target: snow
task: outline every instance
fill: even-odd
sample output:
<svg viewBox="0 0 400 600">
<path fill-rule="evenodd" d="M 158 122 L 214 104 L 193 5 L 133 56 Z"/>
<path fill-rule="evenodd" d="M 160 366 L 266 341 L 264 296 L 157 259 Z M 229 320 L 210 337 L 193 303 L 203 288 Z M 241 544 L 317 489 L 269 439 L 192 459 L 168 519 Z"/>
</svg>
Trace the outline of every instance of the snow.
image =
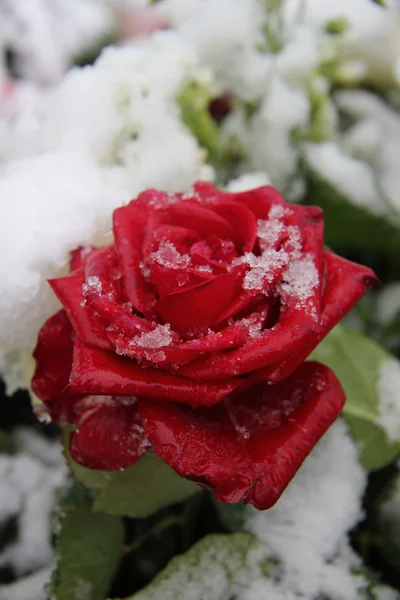
<svg viewBox="0 0 400 600">
<path fill-rule="evenodd" d="M 398 10 L 384 10 L 372 1 L 366 3 L 362 0 L 306 0 L 285 0 L 284 5 L 284 12 L 285 20 L 292 24 L 299 15 L 306 24 L 314 27 L 321 26 L 330 21 L 339 18 L 345 18 L 350 28 L 340 49 L 340 57 L 363 60 L 367 68 L 367 79 L 375 85 L 383 87 L 388 87 L 394 83 L 394 66 L 396 59 L 400 53 L 400 43 L 398 35 L 400 22 Z"/>
<path fill-rule="evenodd" d="M 59 441 L 49 442 L 31 430 L 20 429 L 15 436 L 22 445 L 22 451 L 14 455 L 0 454 L 0 523 L 5 522 L 12 517 L 17 518 L 17 538 L 3 550 L 0 556 L 0 566 L 11 565 L 18 577 L 29 572 L 47 567 L 52 562 L 52 550 L 49 539 L 50 519 L 53 508 L 55 490 L 64 484 L 66 472 Z M 25 436 L 28 441 L 25 446 Z"/>
<path fill-rule="evenodd" d="M 237 178 L 230 181 L 227 186 L 227 191 L 232 192 L 238 192 L 245 191 L 270 184 L 270 181 L 266 173 L 261 171 L 243 174 Z"/>
<path fill-rule="evenodd" d="M 270 62 L 268 55 L 259 51 L 257 47 L 263 40 L 262 27 L 266 18 L 261 3 L 256 0 L 204 0 L 163 0 L 161 6 L 170 21 L 180 33 L 182 37 L 196 47 L 202 66 L 213 66 L 219 91 L 229 90 L 241 97 L 250 99 L 262 92 L 268 78 Z"/>
<path fill-rule="evenodd" d="M 180 254 L 176 248 L 171 242 L 166 241 L 161 243 L 157 251 L 150 254 L 147 260 L 149 262 L 154 262 L 164 267 L 171 269 L 185 269 L 190 265 L 191 261 L 189 254 Z"/>
<path fill-rule="evenodd" d="M 285 300 L 292 298 L 303 304 L 313 293 L 319 282 L 319 277 L 312 254 L 306 254 L 299 258 L 290 262 L 283 275 L 283 280 L 280 286 L 280 290 L 282 295 Z"/>
<path fill-rule="evenodd" d="M 400 282 L 397 281 L 386 285 L 380 292 L 377 299 L 376 313 L 379 323 L 383 325 L 390 323 L 400 311 Z"/>
<path fill-rule="evenodd" d="M 190 49 L 172 32 L 163 32 L 130 47 L 106 50 L 93 67 L 71 70 L 58 87 L 33 99 L 21 115 L 0 125 L 0 160 L 1 236 L 7 251 L 0 264 L 0 345 L 2 349 L 0 363 L 8 376 L 9 390 L 17 384 L 25 386 L 25 381 L 15 381 L 18 370 L 18 353 L 31 351 L 39 329 L 47 317 L 57 310 L 58 305 L 45 280 L 65 272 L 70 251 L 79 245 L 102 244 L 110 228 L 113 209 L 126 203 L 144 189 L 154 187 L 168 191 L 183 191 L 203 175 L 203 156 L 195 139 L 183 126 L 175 98 L 182 85 L 197 73 L 196 61 Z"/>
<path fill-rule="evenodd" d="M 33 574 L 23 578 L 12 584 L 0 586 L 0 600 L 47 600 L 47 595 L 44 588 L 49 582 L 53 568 L 49 568 L 45 568 Z"/>
<path fill-rule="evenodd" d="M 322 597 L 328 597 L 334 600 L 356 600 L 359 589 L 365 585 L 364 579 L 350 572 L 359 566 L 359 560 L 351 551 L 347 535 L 362 517 L 361 502 L 366 483 L 366 475 L 358 462 L 356 448 L 349 435 L 343 421 L 337 421 L 310 454 L 276 505 L 267 511 L 257 511 L 251 508 L 247 509 L 247 520 L 245 529 L 255 534 L 264 545 L 270 558 L 279 561 L 270 580 L 256 579 L 239 600 L 259 600 L 264 597 L 270 600 L 292 599 L 302 597 L 312 600 Z"/>
<path fill-rule="evenodd" d="M 82 291 L 84 295 L 88 294 L 90 292 L 95 293 L 99 295 L 102 291 L 102 284 L 100 280 L 97 276 L 89 276 L 87 279 L 86 283 L 82 284 Z"/>
<path fill-rule="evenodd" d="M 375 214 L 382 214 L 387 210 L 379 202 L 380 194 L 372 171 L 367 164 L 346 154 L 335 142 L 326 142 L 319 144 L 308 144 L 306 148 L 306 158 L 308 165 L 320 178 L 328 183 L 342 195 L 353 203 Z"/>
<path fill-rule="evenodd" d="M 170 345 L 172 341 L 171 328 L 170 324 L 160 325 L 159 323 L 152 331 L 145 333 L 141 333 L 141 335 L 134 338 L 130 341 L 130 345 L 134 345 L 139 346 L 144 348 L 153 349 L 162 348 Z"/>
<path fill-rule="evenodd" d="M 296 128 L 304 129 L 310 120 L 310 103 L 306 90 L 301 87 L 293 87 L 280 75 L 274 74 L 269 80 L 260 108 L 250 123 L 246 141 L 248 146 L 249 158 L 252 168 L 256 170 L 265 170 L 268 174 L 273 185 L 283 191 L 287 182 L 296 172 L 298 168 L 298 152 L 292 142 L 292 131 Z"/>
<path fill-rule="evenodd" d="M 379 403 L 379 408 L 380 416 L 378 422 L 384 429 L 390 442 L 400 442 L 400 362 L 393 358 L 389 358 L 383 360 L 379 368 L 377 388 Z"/>
<path fill-rule="evenodd" d="M 55 83 L 60 79 L 75 58 L 100 43 L 113 32 L 115 25 L 113 11 L 107 2 L 94 0 L 26 0 L 14 0 L 10 2 L 1 2 L 0 7 L 0 15 L 3 43 L 14 52 L 15 67 L 19 76 L 43 84 Z"/>
</svg>

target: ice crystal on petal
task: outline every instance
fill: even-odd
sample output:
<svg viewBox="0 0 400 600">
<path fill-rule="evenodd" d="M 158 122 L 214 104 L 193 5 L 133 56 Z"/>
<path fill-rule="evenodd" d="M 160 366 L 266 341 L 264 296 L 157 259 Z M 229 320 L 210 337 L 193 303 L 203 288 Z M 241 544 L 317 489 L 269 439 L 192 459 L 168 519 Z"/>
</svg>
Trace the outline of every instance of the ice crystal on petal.
<svg viewBox="0 0 400 600">
<path fill-rule="evenodd" d="M 149 349 L 156 349 L 165 347 L 171 344 L 172 340 L 171 329 L 169 324 L 162 325 L 158 324 L 152 331 L 145 333 L 141 333 L 141 335 L 135 337 L 130 341 L 130 345 L 134 346 L 138 346 Z"/>
<path fill-rule="evenodd" d="M 86 283 L 82 284 L 82 290 L 85 295 L 89 293 L 90 292 L 96 292 L 97 294 L 101 294 L 102 288 L 102 284 L 100 280 L 97 276 L 89 276 L 86 281 Z"/>
<path fill-rule="evenodd" d="M 318 285 L 319 281 L 318 272 L 311 254 L 307 254 L 302 257 L 293 261 L 289 262 L 288 266 L 283 276 L 283 280 L 280 286 L 280 290 L 283 296 L 287 298 L 294 298 L 302 302 L 306 301 L 313 293 L 314 288 Z"/>
<path fill-rule="evenodd" d="M 191 261 L 189 254 L 180 254 L 174 245 L 171 242 L 167 241 L 160 244 L 159 249 L 151 254 L 148 258 L 161 266 L 166 267 L 172 269 L 182 269 L 186 268 L 190 265 Z"/>
<path fill-rule="evenodd" d="M 279 204 L 277 204 L 272 206 L 267 217 L 271 220 L 282 219 L 285 214 L 285 207 Z"/>
<path fill-rule="evenodd" d="M 260 241 L 260 246 L 262 250 L 269 246 L 274 245 L 278 240 L 284 229 L 284 225 L 281 221 L 272 219 L 274 220 L 258 220 L 257 225 L 257 235 Z"/>
</svg>

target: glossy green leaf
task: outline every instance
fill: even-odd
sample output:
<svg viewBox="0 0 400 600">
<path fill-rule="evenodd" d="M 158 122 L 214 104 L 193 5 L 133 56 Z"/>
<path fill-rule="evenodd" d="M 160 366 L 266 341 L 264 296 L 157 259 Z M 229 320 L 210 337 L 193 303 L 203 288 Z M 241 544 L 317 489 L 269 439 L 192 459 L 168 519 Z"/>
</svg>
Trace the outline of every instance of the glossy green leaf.
<svg viewBox="0 0 400 600">
<path fill-rule="evenodd" d="M 196 600 L 224 600 L 231 597 L 241 589 L 245 588 L 259 573 L 263 567 L 265 552 L 261 545 L 253 535 L 246 533 L 234 534 L 212 534 L 205 537 L 184 554 L 173 558 L 167 566 L 149 585 L 126 600 L 160 600 L 186 598 Z"/>
<path fill-rule="evenodd" d="M 350 427 L 351 432 L 360 450 L 360 460 L 366 470 L 376 470 L 391 462 L 400 452 L 400 443 L 390 443 L 384 428 L 381 423 L 380 400 L 377 388 L 380 368 L 384 360 L 395 360 L 392 355 L 370 339 L 354 331 L 340 326 L 333 329 L 312 354 L 310 358 L 321 362 L 331 367 L 341 382 L 346 393 L 347 399 L 343 413 Z"/>
<path fill-rule="evenodd" d="M 94 511 L 102 511 L 113 515 L 128 516 L 134 518 L 144 518 L 171 504 L 181 502 L 202 490 L 199 486 L 181 477 L 166 464 L 155 456 L 151 451 L 146 453 L 137 463 L 121 471 L 112 472 L 91 470 L 81 466 L 73 460 L 67 449 L 67 434 L 64 441 L 65 453 L 68 464 L 76 479 L 86 487 L 96 490 L 97 494 L 94 503 Z"/>
<path fill-rule="evenodd" d="M 144 518 L 169 505 L 180 502 L 201 491 L 200 487 L 181 477 L 165 463 L 159 459 L 151 452 L 147 452 L 136 464 L 120 472 L 113 474 L 109 483 L 100 490 L 94 502 L 94 509 L 112 514 L 128 516 L 136 518 Z"/>
<path fill-rule="evenodd" d="M 123 521 L 117 517 L 104 514 L 94 513 L 89 499 L 85 493 L 71 493 L 65 504 L 60 507 L 57 515 L 56 568 L 52 576 L 49 593 L 52 600 L 103 600 L 108 593 L 114 575 L 119 564 L 124 537 Z"/>
</svg>

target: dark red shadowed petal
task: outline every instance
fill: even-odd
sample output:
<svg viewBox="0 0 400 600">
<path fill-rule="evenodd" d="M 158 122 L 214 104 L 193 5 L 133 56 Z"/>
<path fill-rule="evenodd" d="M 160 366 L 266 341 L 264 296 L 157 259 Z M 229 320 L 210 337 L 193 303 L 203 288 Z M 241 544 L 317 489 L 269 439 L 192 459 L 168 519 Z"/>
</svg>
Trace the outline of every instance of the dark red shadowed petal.
<svg viewBox="0 0 400 600">
<path fill-rule="evenodd" d="M 63 305 L 74 330 L 79 338 L 86 343 L 104 349 L 111 349 L 112 347 L 105 333 L 105 328 L 102 319 L 92 309 L 88 302 L 85 302 L 82 290 L 82 286 L 85 281 L 83 269 L 80 269 L 64 277 L 48 280 L 51 287 Z"/>
<path fill-rule="evenodd" d="M 170 323 L 173 329 L 179 333 L 183 334 L 196 327 L 211 327 L 218 319 L 220 314 L 229 306 L 242 290 L 243 277 L 246 269 L 243 265 L 234 268 L 228 273 L 220 275 L 209 281 L 179 293 L 167 295 L 158 301 L 156 307 L 157 312 L 163 322 Z"/>
<path fill-rule="evenodd" d="M 65 310 L 61 310 L 46 321 L 39 333 L 37 344 L 34 350 L 33 355 L 36 361 L 36 369 L 31 384 L 33 392 L 44 402 L 60 394 L 68 383 L 70 370 L 72 362 L 73 346 L 73 330 Z"/>
<path fill-rule="evenodd" d="M 93 348 L 84 345 L 77 338 L 75 342 L 73 360 L 69 384 L 66 389 L 70 393 L 88 395 L 133 396 L 155 398 L 197 405 L 209 406 L 218 402 L 234 390 L 242 381 L 238 379 L 227 379 L 214 383 L 203 383 L 154 369 L 141 367 L 132 360 Z"/>
<path fill-rule="evenodd" d="M 324 267 L 324 287 L 322 299 L 322 310 L 320 320 L 321 327 L 319 332 L 313 331 L 308 332 L 300 349 L 278 362 L 255 372 L 252 376 L 253 381 L 267 380 L 276 382 L 284 379 L 300 364 L 304 361 L 333 327 L 340 321 L 371 287 L 379 282 L 374 272 L 370 269 L 342 258 L 324 249 L 323 253 Z"/>
<path fill-rule="evenodd" d="M 38 416 L 45 411 L 55 423 L 75 423 L 81 411 L 82 402 L 86 399 L 79 395 L 66 395 L 62 393 L 68 382 L 72 362 L 73 346 L 73 331 L 69 320 L 64 310 L 60 311 L 48 319 L 40 331 L 37 344 L 33 353 L 36 363 L 35 371 L 31 383 L 32 390 L 45 405 L 37 410 Z"/>
<path fill-rule="evenodd" d="M 275 503 L 309 452 L 338 415 L 345 401 L 343 390 L 332 371 L 323 365 L 311 362 L 302 364 L 285 382 L 272 386 L 265 384 L 255 386 L 215 407 L 194 409 L 185 406 L 140 400 L 140 411 L 145 432 L 155 453 L 181 475 L 211 489 L 218 500 L 226 502 L 238 502 L 242 500 L 260 509 L 267 509 Z"/>
<path fill-rule="evenodd" d="M 73 250 L 70 254 L 70 272 L 75 271 L 79 269 L 84 266 L 85 261 L 90 253 L 96 250 L 96 248 L 89 246 L 81 246 Z"/>
<path fill-rule="evenodd" d="M 213 206 L 213 210 L 232 225 L 240 239 L 240 247 L 243 253 L 252 251 L 256 240 L 257 232 L 257 224 L 256 219 L 252 211 L 243 204 L 232 201 L 219 201 Z"/>
<path fill-rule="evenodd" d="M 123 284 L 126 296 L 136 310 L 143 313 L 147 316 L 152 314 L 152 308 L 154 301 L 154 293 L 152 288 L 144 278 L 141 268 L 141 264 L 143 260 L 142 251 L 142 246 L 144 238 L 146 224 L 149 217 L 149 205 L 138 200 L 134 200 L 127 206 L 115 210 L 113 214 L 113 229 L 116 251 L 118 256 L 118 260 L 123 272 Z"/>
<path fill-rule="evenodd" d="M 146 452 L 150 445 L 144 434 L 139 414 L 137 401 L 133 399 L 108 398 L 97 402 L 93 401 L 88 412 L 83 414 L 77 430 L 72 432 L 69 441 L 70 452 L 73 459 L 86 468 L 111 471 L 123 469 L 133 464 Z"/>
</svg>

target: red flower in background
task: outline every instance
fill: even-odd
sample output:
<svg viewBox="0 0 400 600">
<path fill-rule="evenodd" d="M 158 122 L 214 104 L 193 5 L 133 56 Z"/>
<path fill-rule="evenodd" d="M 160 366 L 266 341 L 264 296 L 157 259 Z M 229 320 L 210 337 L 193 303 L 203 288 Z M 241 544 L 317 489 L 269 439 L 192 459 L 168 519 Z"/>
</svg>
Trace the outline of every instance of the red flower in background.
<svg viewBox="0 0 400 600">
<path fill-rule="evenodd" d="M 151 445 L 155 453 L 183 476 L 210 488 L 219 500 L 229 502 L 244 500 L 264 510 L 275 502 L 311 449 L 338 415 L 344 403 L 344 393 L 334 374 L 325 366 L 304 360 L 330 330 L 377 279 L 371 270 L 338 257 L 323 248 L 323 217 L 320 208 L 286 204 L 278 192 L 269 186 L 242 193 L 223 193 L 207 183 L 198 183 L 185 194 L 166 194 L 151 189 L 114 213 L 114 243 L 106 248 L 82 248 L 73 252 L 70 275 L 49 281 L 64 308 L 43 325 L 34 354 L 37 364 L 32 386 L 54 421 L 76 425 L 69 442 L 73 459 L 90 468 L 116 470 L 135 463 Z"/>
</svg>

